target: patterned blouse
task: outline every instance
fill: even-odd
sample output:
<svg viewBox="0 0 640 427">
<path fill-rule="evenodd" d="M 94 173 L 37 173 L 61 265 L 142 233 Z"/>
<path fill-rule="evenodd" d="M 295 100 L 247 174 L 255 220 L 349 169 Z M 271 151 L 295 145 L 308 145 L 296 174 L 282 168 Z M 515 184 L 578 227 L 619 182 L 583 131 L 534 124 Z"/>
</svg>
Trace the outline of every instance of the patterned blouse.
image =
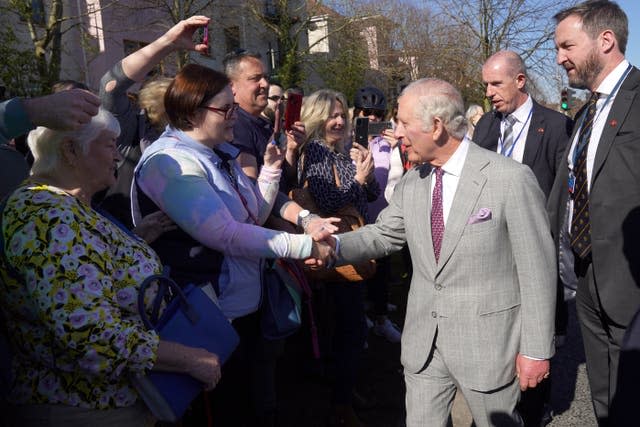
<svg viewBox="0 0 640 427">
<path fill-rule="evenodd" d="M 25 182 L 9 198 L 2 217 L 2 232 L 6 257 L 0 259 L 0 308 L 4 317 L 13 355 L 12 372 L 14 379 L 9 395 L 10 401 L 15 404 L 34 404 L 49 403 L 101 409 L 131 406 L 139 396 L 128 381 L 127 371 L 136 372 L 151 368 L 155 362 L 159 338 L 155 332 L 145 330 L 137 311 L 137 289 L 146 276 L 160 272 L 161 264 L 154 252 L 143 241 L 133 238 L 78 199 L 54 187 Z M 20 276 L 20 281 L 7 272 L 7 261 Z"/>
<path fill-rule="evenodd" d="M 317 206 L 322 207 L 324 214 L 333 215 L 342 207 L 351 204 L 356 207 L 365 220 L 368 222 L 367 203 L 374 200 L 380 195 L 381 191 L 376 179 L 362 186 L 355 179 L 356 169 L 351 159 L 348 155 L 334 151 L 320 141 L 312 140 L 305 146 L 303 165 L 303 175 L 299 181 L 302 185 L 306 180 L 309 186 L 309 190 Z M 339 188 L 336 183 L 333 165 L 335 165 L 340 183 Z"/>
</svg>

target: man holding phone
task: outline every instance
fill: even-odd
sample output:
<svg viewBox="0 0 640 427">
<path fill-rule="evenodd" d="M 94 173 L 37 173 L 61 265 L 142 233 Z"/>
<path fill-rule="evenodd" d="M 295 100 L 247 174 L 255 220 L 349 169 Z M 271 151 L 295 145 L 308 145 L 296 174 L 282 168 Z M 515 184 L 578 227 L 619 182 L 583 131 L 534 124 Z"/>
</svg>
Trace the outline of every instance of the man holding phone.
<svg viewBox="0 0 640 427">
<path fill-rule="evenodd" d="M 387 104 L 384 94 L 376 87 L 363 87 L 357 91 L 354 99 L 355 137 L 355 143 L 352 149 L 352 157 L 370 152 L 375 166 L 375 177 L 381 188 L 385 189 L 387 183 L 392 151 L 398 141 L 393 136 L 393 131 L 382 121 L 385 117 Z M 388 257 L 377 260 L 377 271 L 375 276 L 367 282 L 369 298 L 373 304 L 373 313 L 375 317 L 373 329 L 376 334 L 385 338 L 390 342 L 395 343 L 400 342 L 401 334 L 397 326 L 388 319 L 388 286 L 390 269 Z M 380 211 L 386 207 L 387 203 L 385 197 L 381 196 L 368 204 L 369 221 L 374 223 Z"/>
</svg>

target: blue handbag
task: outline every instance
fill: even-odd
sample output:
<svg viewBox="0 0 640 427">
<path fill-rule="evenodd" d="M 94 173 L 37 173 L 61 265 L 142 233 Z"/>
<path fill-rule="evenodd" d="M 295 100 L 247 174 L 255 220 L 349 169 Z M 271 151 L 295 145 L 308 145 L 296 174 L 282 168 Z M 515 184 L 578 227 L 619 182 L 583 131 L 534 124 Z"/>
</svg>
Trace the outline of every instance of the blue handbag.
<svg viewBox="0 0 640 427">
<path fill-rule="evenodd" d="M 162 340 L 176 342 L 186 346 L 203 348 L 217 355 L 222 364 L 227 360 L 239 343 L 239 337 L 231 324 L 213 300 L 199 287 L 191 284 L 181 289 L 168 275 L 168 268 L 165 268 L 162 275 L 155 275 L 146 279 L 141 286 L 138 295 L 138 306 L 141 318 L 147 328 L 156 330 Z M 162 421 L 175 423 L 180 420 L 191 403 L 203 389 L 202 383 L 188 375 L 170 372 L 150 371 L 146 375 L 133 377 L 132 381 L 143 399 L 156 418 Z M 158 281 L 158 293 L 153 304 L 151 316 L 146 315 L 144 300 L 144 294 L 153 281 Z M 169 300 L 168 304 L 164 311 L 159 315 L 162 302 Z"/>
</svg>

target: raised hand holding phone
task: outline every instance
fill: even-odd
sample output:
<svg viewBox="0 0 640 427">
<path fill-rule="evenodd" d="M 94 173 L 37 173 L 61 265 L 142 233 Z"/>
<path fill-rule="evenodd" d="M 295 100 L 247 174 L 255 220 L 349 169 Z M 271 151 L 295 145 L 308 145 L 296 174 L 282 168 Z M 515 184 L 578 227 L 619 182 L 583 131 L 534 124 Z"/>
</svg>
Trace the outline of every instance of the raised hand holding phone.
<svg viewBox="0 0 640 427">
<path fill-rule="evenodd" d="M 294 123 L 300 120 L 300 115 L 302 103 L 302 95 L 297 93 L 291 93 L 287 94 L 287 100 L 285 112 L 285 120 L 284 131 L 291 130 Z"/>
</svg>

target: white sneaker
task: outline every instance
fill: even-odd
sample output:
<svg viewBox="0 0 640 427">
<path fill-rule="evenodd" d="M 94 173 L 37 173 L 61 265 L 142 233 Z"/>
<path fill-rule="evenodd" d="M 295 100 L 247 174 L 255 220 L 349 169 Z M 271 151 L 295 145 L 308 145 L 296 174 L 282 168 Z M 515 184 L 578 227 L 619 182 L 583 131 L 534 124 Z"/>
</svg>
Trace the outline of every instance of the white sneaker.
<svg viewBox="0 0 640 427">
<path fill-rule="evenodd" d="M 382 337 L 386 338 L 389 342 L 394 343 L 399 343 L 401 340 L 401 333 L 398 327 L 392 322 L 387 318 L 383 324 L 376 324 L 373 329 L 375 334 Z"/>
</svg>

